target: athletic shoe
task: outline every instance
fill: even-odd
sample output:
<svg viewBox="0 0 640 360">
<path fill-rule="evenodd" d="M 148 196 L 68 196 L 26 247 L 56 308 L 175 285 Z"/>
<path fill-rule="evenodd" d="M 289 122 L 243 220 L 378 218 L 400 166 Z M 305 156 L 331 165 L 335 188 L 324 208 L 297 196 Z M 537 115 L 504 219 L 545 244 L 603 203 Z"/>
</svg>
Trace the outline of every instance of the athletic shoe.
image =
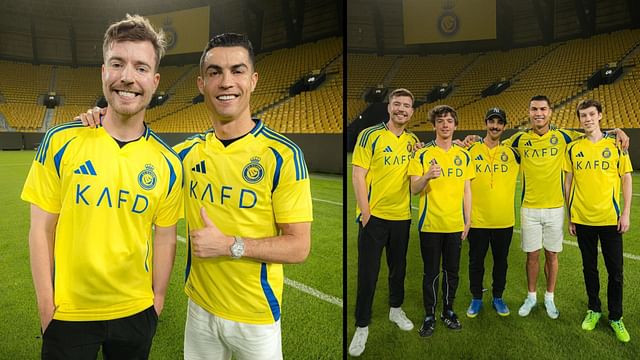
<svg viewBox="0 0 640 360">
<path fill-rule="evenodd" d="M 544 302 L 545 307 L 548 315 L 551 319 L 557 319 L 559 316 L 559 312 L 556 307 L 553 300 L 547 300 L 547 298 Z"/>
<path fill-rule="evenodd" d="M 397 324 L 400 329 L 406 331 L 411 331 L 414 327 L 413 323 L 408 319 L 404 311 L 399 307 L 395 308 L 391 306 L 389 314 L 389 320 Z"/>
<path fill-rule="evenodd" d="M 348 351 L 351 356 L 357 357 L 361 355 L 364 351 L 368 336 L 368 327 L 356 327 L 356 330 Z"/>
<path fill-rule="evenodd" d="M 435 329 L 435 325 L 436 323 L 434 315 L 430 315 L 425 318 L 425 319 L 422 326 L 419 331 L 419 335 L 422 337 L 431 337 Z"/>
<path fill-rule="evenodd" d="M 466 313 L 467 317 L 471 318 L 475 318 L 478 314 L 480 311 L 482 307 L 482 299 L 474 299 L 476 298 L 472 299 L 470 304 Z"/>
<path fill-rule="evenodd" d="M 625 343 L 630 341 L 630 336 L 626 329 L 623 323 L 621 318 L 620 320 L 614 321 L 609 321 L 610 325 L 614 332 L 618 340 Z"/>
<path fill-rule="evenodd" d="M 589 331 L 593 330 L 596 326 L 598 322 L 601 317 L 601 312 L 595 312 L 591 310 L 587 310 L 587 314 L 582 323 L 582 329 Z"/>
<path fill-rule="evenodd" d="M 527 297 L 522 305 L 519 310 L 518 313 L 520 316 L 524 317 L 528 316 L 531 311 L 536 305 L 536 300 L 529 297 Z"/>
<path fill-rule="evenodd" d="M 441 314 L 441 319 L 449 329 L 458 331 L 462 329 L 461 323 L 459 321 L 456 314 L 451 310 L 447 310 Z"/>
<path fill-rule="evenodd" d="M 504 317 L 510 315 L 510 311 L 508 307 L 504 302 L 502 298 L 493 298 L 492 305 L 495 310 L 496 310 L 497 314 Z"/>
</svg>

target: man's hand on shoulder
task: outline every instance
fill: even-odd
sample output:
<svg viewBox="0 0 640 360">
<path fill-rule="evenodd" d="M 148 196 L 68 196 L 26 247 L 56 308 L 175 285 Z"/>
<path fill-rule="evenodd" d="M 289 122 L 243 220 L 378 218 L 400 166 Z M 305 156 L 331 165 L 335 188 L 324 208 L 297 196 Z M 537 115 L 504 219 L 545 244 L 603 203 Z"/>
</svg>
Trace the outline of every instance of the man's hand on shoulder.
<svg viewBox="0 0 640 360">
<path fill-rule="evenodd" d="M 87 110 L 87 112 L 80 114 L 73 119 L 76 121 L 81 121 L 83 125 L 88 127 L 95 128 L 101 125 L 102 116 L 106 114 L 107 108 L 95 107 Z"/>
</svg>

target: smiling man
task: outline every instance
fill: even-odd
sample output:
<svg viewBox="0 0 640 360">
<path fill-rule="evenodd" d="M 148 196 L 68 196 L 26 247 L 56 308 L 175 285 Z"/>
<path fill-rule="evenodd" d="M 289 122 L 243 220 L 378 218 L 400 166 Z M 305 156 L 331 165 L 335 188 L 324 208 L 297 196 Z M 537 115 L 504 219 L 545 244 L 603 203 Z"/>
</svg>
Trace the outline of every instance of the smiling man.
<svg viewBox="0 0 640 360">
<path fill-rule="evenodd" d="M 110 26 L 105 34 L 103 49 L 104 62 L 102 69 L 103 93 L 110 105 L 99 128 L 84 127 L 80 122 L 66 123 L 51 129 L 45 134 L 24 186 L 22 199 L 31 203 L 31 224 L 29 238 L 31 266 L 43 336 L 42 359 L 95 359 L 101 347 L 104 359 L 147 359 L 162 307 L 175 256 L 176 224 L 183 212 L 182 183 L 182 167 L 177 155 L 144 125 L 145 110 L 159 82 L 158 66 L 164 51 L 164 38 L 143 17 L 127 15 L 125 19 Z"/>
<path fill-rule="evenodd" d="M 226 33 L 212 37 L 202 55 L 197 86 L 203 96 L 214 130 L 197 135 L 174 147 L 183 161 L 185 173 L 186 219 L 189 233 L 185 291 L 189 298 L 184 344 L 185 359 L 247 359 L 282 359 L 282 353 L 280 321 L 284 280 L 283 263 L 302 263 L 310 252 L 312 211 L 309 175 L 302 151 L 295 143 L 266 126 L 262 121 L 251 117 L 250 98 L 258 81 L 252 45 L 245 35 Z"/>
<path fill-rule="evenodd" d="M 623 305 L 623 242 L 622 235 L 629 230 L 632 195 L 632 166 L 628 153 L 619 149 L 613 139 L 606 138 L 600 128 L 600 122 L 602 118 L 602 105 L 597 100 L 582 100 L 577 106 L 576 114 L 585 132 L 585 136 L 571 143 L 567 149 L 563 166 L 566 173 L 565 186 L 565 195 L 568 212 L 570 234 L 577 237 L 582 257 L 584 281 L 588 298 L 588 311 L 582 323 L 582 329 L 590 331 L 595 328 L 602 314 L 602 307 L 599 295 L 600 283 L 598 268 L 598 240 L 600 240 L 601 249 L 608 274 L 607 299 L 609 324 L 618 339 L 623 342 L 630 342 L 630 336 L 622 321 Z M 618 201 L 622 184 L 623 204 Z"/>
<path fill-rule="evenodd" d="M 493 255 L 492 288 L 492 305 L 499 316 L 507 316 L 511 313 L 502 296 L 506 285 L 507 260 L 515 222 L 514 201 L 516 182 L 519 170 L 520 158 L 517 152 L 510 147 L 499 144 L 506 127 L 507 117 L 505 111 L 499 108 L 490 108 L 486 114 L 485 119 L 487 131 L 484 141 L 474 144 L 468 149 L 475 166 L 476 178 L 471 181 L 472 202 L 471 223 L 469 234 L 469 280 L 472 299 L 466 314 L 471 318 L 476 317 L 482 308 L 483 280 L 485 270 L 484 265 L 487 252 L 490 246 Z"/>
<path fill-rule="evenodd" d="M 405 129 L 413 114 L 413 94 L 408 90 L 400 88 L 390 92 L 388 106 L 389 120 L 364 130 L 359 134 L 352 159 L 353 167 L 353 175 L 352 179 L 357 203 L 356 220 L 359 226 L 358 239 L 358 274 L 355 318 L 356 316 L 356 330 L 349 348 L 349 355 L 360 356 L 365 348 L 368 335 L 368 326 L 371 320 L 372 308 L 382 252 L 386 248 L 387 263 L 389 267 L 389 319 L 401 329 L 407 331 L 413 329 L 413 324 L 406 316 L 401 308 L 404 298 L 404 284 L 411 215 L 410 204 L 409 179 L 407 175 L 407 169 L 415 144 L 419 141 L 416 135 Z"/>
<path fill-rule="evenodd" d="M 411 181 L 411 193 L 420 195 L 419 218 L 418 225 L 421 253 L 423 261 L 423 303 L 425 311 L 425 317 L 418 334 L 423 337 L 431 337 L 435 329 L 440 265 L 442 263 L 442 286 L 443 308 L 440 317 L 448 329 L 461 330 L 462 326 L 453 308 L 454 301 L 458 285 L 458 275 L 462 242 L 466 237 L 471 225 L 471 181 L 475 176 L 475 170 L 469 154 L 466 149 L 453 143 L 453 135 L 458 123 L 457 112 L 451 106 L 439 105 L 430 110 L 429 119 L 435 130 L 436 138 L 417 151 L 414 158 L 410 162 L 408 171 Z"/>
</svg>

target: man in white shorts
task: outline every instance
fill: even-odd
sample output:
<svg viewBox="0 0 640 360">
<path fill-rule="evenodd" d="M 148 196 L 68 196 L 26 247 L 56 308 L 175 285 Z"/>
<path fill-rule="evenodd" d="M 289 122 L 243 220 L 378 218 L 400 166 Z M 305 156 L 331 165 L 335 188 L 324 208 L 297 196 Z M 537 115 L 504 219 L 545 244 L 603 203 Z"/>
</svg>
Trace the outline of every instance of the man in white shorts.
<svg viewBox="0 0 640 360">
<path fill-rule="evenodd" d="M 543 95 L 538 95 L 531 98 L 529 105 L 530 129 L 515 134 L 504 142 L 518 151 L 521 157 L 522 182 L 521 229 L 521 247 L 527 254 L 526 270 L 527 274 L 528 295 L 518 312 L 520 316 L 527 316 L 537 303 L 536 287 L 539 270 L 539 260 L 540 250 L 544 247 L 545 259 L 544 270 L 547 284 L 544 303 L 548 316 L 553 319 L 558 319 L 559 313 L 554 301 L 554 293 L 558 271 L 558 253 L 562 251 L 564 215 L 563 186 L 563 176 L 562 167 L 565 150 L 569 143 L 583 134 L 575 131 L 557 128 L 550 124 L 552 110 L 549 99 Z M 628 146 L 628 137 L 617 128 L 609 133 L 617 135 L 618 139 Z"/>
</svg>

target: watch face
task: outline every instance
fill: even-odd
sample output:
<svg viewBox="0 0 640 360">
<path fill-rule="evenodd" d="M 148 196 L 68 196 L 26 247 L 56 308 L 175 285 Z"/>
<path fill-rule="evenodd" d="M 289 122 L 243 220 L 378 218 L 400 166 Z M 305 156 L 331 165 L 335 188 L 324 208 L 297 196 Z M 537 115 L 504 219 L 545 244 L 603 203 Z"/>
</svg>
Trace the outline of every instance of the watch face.
<svg viewBox="0 0 640 360">
<path fill-rule="evenodd" d="M 242 239 L 238 237 L 235 237 L 235 241 L 232 245 L 230 250 L 233 258 L 239 258 L 243 255 L 244 249 L 244 243 Z"/>
</svg>

